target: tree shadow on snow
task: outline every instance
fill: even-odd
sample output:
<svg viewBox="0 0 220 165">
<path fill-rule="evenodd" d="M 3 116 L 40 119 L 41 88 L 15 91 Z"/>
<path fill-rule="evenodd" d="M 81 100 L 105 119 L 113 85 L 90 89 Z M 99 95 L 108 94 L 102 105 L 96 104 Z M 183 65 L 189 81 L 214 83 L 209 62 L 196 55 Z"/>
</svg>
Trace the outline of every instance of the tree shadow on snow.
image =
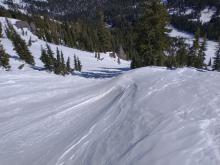
<svg viewBox="0 0 220 165">
<path fill-rule="evenodd" d="M 82 72 L 81 74 L 77 74 L 80 76 L 86 78 L 94 78 L 98 79 L 111 78 L 116 77 L 120 75 L 124 72 L 130 70 L 129 68 L 107 68 L 103 67 L 103 68 L 100 69 L 102 70 L 91 70 L 91 72 Z"/>
<path fill-rule="evenodd" d="M 32 69 L 39 71 L 46 71 L 47 69 L 43 67 L 35 66 L 31 66 Z"/>
</svg>

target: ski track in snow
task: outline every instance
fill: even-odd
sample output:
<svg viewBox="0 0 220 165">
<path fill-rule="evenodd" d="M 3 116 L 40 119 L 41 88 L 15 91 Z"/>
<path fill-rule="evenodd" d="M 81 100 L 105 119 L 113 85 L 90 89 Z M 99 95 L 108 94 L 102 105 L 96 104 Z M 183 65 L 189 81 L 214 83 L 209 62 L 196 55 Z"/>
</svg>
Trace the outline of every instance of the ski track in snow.
<svg viewBox="0 0 220 165">
<path fill-rule="evenodd" d="M 97 61 L 94 57 L 94 53 L 90 53 L 57 45 L 50 44 L 55 51 L 57 46 L 63 50 L 66 58 L 76 53 L 82 61 L 84 72 L 98 76 L 94 78 L 88 76 L 72 75 L 64 77 L 51 74 L 41 71 L 34 70 L 27 66 L 21 71 L 16 68 L 23 63 L 11 57 L 10 62 L 13 69 L 9 72 L 0 71 L 0 165 L 107 165 L 178 165 L 220 165 L 220 85 L 220 74 L 216 72 L 202 72 L 194 69 L 184 68 L 170 71 L 164 68 L 151 67 L 134 70 L 124 73 L 130 63 L 122 60 L 121 65 L 117 64 L 117 60 L 111 58 L 106 54 L 102 54 L 104 61 Z M 45 45 L 45 41 L 38 40 L 30 49 L 34 56 L 38 67 L 42 67 L 40 60 L 40 47 Z M 12 44 L 6 37 L 2 39 L 4 47 L 9 54 L 16 57 Z M 37 38 L 28 31 L 28 36 L 22 36 L 27 42 L 31 35 L 33 40 Z M 5 18 L 0 18 L 1 23 L 5 24 Z M 17 20 L 9 20 L 13 23 Z M 177 31 L 171 34 L 177 35 Z M 20 30 L 16 29 L 20 35 Z"/>
</svg>

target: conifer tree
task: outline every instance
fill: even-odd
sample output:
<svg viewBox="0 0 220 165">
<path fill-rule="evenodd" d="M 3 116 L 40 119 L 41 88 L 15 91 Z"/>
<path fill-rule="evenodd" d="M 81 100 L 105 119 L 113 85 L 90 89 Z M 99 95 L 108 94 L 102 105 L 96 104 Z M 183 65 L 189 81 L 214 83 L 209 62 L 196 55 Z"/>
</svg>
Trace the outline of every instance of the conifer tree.
<svg viewBox="0 0 220 165">
<path fill-rule="evenodd" d="M 198 53 L 199 55 L 200 45 L 199 41 L 200 35 L 200 29 L 198 28 L 195 34 L 195 38 L 193 42 L 193 45 L 190 49 L 188 61 L 187 65 L 190 66 L 194 67 L 198 67 L 199 66 Z"/>
<path fill-rule="evenodd" d="M 82 70 L 82 65 L 80 59 L 74 55 L 74 70 L 81 72 Z"/>
<path fill-rule="evenodd" d="M 70 57 L 68 57 L 66 64 L 66 68 L 68 73 L 71 73 L 72 71 L 70 64 Z"/>
<path fill-rule="evenodd" d="M 120 58 L 118 56 L 117 63 L 120 64 L 121 64 Z"/>
<path fill-rule="evenodd" d="M 41 55 L 40 59 L 44 65 L 45 68 L 48 69 L 49 69 L 50 65 L 49 67 L 49 57 L 46 50 L 42 48 L 41 49 Z"/>
<path fill-rule="evenodd" d="M 210 58 L 208 65 L 209 66 L 211 67 L 212 65 L 212 59 Z"/>
<path fill-rule="evenodd" d="M 175 56 L 168 56 L 166 60 L 165 64 L 167 68 L 172 69 L 177 67 L 177 65 L 176 61 Z"/>
<path fill-rule="evenodd" d="M 3 46 L 0 42 L 0 67 L 2 67 L 7 70 L 9 70 L 11 68 L 9 64 L 9 55 L 5 53 L 4 48 L 3 50 Z"/>
<path fill-rule="evenodd" d="M 61 74 L 62 72 L 62 66 L 60 52 L 58 48 L 57 47 L 56 54 L 56 58 L 54 66 L 54 73 L 57 74 Z"/>
<path fill-rule="evenodd" d="M 67 69 L 65 64 L 64 55 L 62 51 L 61 52 L 61 61 L 62 71 L 62 75 L 68 74 L 67 73 Z"/>
<path fill-rule="evenodd" d="M 213 66 L 213 70 L 220 71 L 220 39 L 219 42 L 216 53 L 214 59 Z"/>
<path fill-rule="evenodd" d="M 203 39 L 203 41 L 200 47 L 198 55 L 198 63 L 197 67 L 200 68 L 202 68 L 204 65 L 204 63 L 206 55 L 205 53 L 206 49 L 206 43 L 207 41 L 206 34 Z"/>
<path fill-rule="evenodd" d="M 29 47 L 32 46 L 32 38 L 30 37 L 28 41 L 28 45 Z"/>
<path fill-rule="evenodd" d="M 139 19 L 137 24 L 135 28 L 136 37 L 135 42 L 135 46 L 137 50 L 137 54 L 134 55 L 132 59 L 132 67 L 140 67 L 152 65 L 157 65 L 157 62 L 161 63 L 162 58 L 160 57 L 164 56 L 164 50 L 165 50 L 167 46 L 166 41 L 167 36 L 166 33 L 167 31 L 166 26 L 168 22 L 168 14 L 164 6 L 162 5 L 160 0 L 152 0 L 150 1 L 146 1 L 144 8 L 144 12 L 143 16 Z"/>
<path fill-rule="evenodd" d="M 76 55 L 74 55 L 74 70 L 78 71 L 78 66 L 77 59 Z"/>
<path fill-rule="evenodd" d="M 47 69 L 52 72 L 53 70 L 54 72 L 54 66 L 56 59 L 54 57 L 54 53 L 51 48 L 47 43 L 46 45 L 48 58 L 47 64 L 48 62 L 48 68 Z"/>
<path fill-rule="evenodd" d="M 4 37 L 3 36 L 2 31 L 2 25 L 0 21 L 0 38 Z"/>
<path fill-rule="evenodd" d="M 97 25 L 98 35 L 100 47 L 99 45 L 99 51 L 101 51 L 105 52 L 110 51 L 112 46 L 111 45 L 111 34 L 107 28 L 106 27 L 104 20 L 104 14 L 101 12 L 98 13 L 98 18 L 99 20 Z"/>
<path fill-rule="evenodd" d="M 178 49 L 176 53 L 176 60 L 178 67 L 183 67 L 187 65 L 187 60 L 189 52 L 189 45 L 186 44 L 184 39 L 180 38 L 179 40 L 178 38 L 178 44 L 177 42 Z"/>
<path fill-rule="evenodd" d="M 27 63 L 32 65 L 36 64 L 35 63 L 34 59 L 31 53 L 28 48 L 27 44 L 26 43 L 15 30 L 12 25 L 8 22 L 8 26 L 6 30 L 6 33 L 8 37 L 12 42 L 15 48 L 15 50 L 19 56 L 21 60 L 23 60 Z"/>
<path fill-rule="evenodd" d="M 24 37 L 25 33 L 23 27 L 22 30 L 22 34 Z"/>
<path fill-rule="evenodd" d="M 165 65 L 166 67 L 172 69 L 173 67 L 177 67 L 176 63 L 176 59 L 175 59 L 177 54 L 178 46 L 177 48 L 177 43 L 178 39 L 174 38 L 172 38 L 168 41 L 170 42 L 169 47 L 167 51 L 167 55 Z"/>
<path fill-rule="evenodd" d="M 80 73 L 82 70 L 82 66 L 81 62 L 79 58 L 77 58 L 77 68 Z"/>
<path fill-rule="evenodd" d="M 98 52 L 97 57 L 98 60 L 101 60 L 101 57 L 100 52 Z"/>
</svg>

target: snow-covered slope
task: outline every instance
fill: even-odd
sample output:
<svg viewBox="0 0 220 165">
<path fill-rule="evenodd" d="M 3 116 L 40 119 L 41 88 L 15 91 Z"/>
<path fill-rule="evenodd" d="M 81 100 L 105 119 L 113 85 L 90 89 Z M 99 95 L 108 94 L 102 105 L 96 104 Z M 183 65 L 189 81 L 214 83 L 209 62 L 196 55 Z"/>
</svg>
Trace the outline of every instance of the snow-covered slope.
<svg viewBox="0 0 220 165">
<path fill-rule="evenodd" d="M 45 42 L 40 40 L 25 28 L 24 30 L 28 32 L 27 36 L 22 36 L 27 42 L 30 37 L 35 41 L 30 48 L 36 62 L 36 68 L 32 69 L 27 65 L 22 71 L 16 68 L 24 62 L 17 60 L 17 55 L 10 40 L 5 37 L 1 39 L 5 49 L 13 58 L 9 59 L 13 70 L 6 72 L 0 69 L 0 165 L 135 165 L 220 165 L 220 159 L 220 82 L 220 74 L 216 72 L 201 72 L 191 69 L 184 68 L 170 71 L 164 68 L 151 67 L 125 72 L 129 68 L 130 62 L 121 60 L 121 64 L 118 64 L 116 59 L 112 58 L 107 54 L 101 54 L 102 61 L 97 61 L 93 53 L 86 52 L 58 45 L 50 44 L 54 52 L 58 48 L 63 51 L 66 58 L 75 54 L 81 59 L 83 66 L 83 73 L 78 76 L 69 75 L 64 77 L 37 70 L 43 64 L 39 61 L 41 46 L 45 46 Z M 0 18 L 1 23 L 5 26 L 5 18 Z M 101 79 L 107 77 L 116 77 L 111 79 Z M 17 21 L 10 19 L 13 24 Z M 21 34 L 21 30 L 15 29 Z"/>
<path fill-rule="evenodd" d="M 55 53 L 57 48 L 64 53 L 64 57 L 66 61 L 69 56 L 71 59 L 71 64 L 73 67 L 73 59 L 74 55 L 75 55 L 80 58 L 81 62 L 82 62 L 83 68 L 82 67 L 83 72 L 82 75 L 84 76 L 99 77 L 111 77 L 115 75 L 116 74 L 120 74 L 122 71 L 127 70 L 130 66 L 130 62 L 128 61 L 120 60 L 120 64 L 118 64 L 118 62 L 117 58 L 113 58 L 109 56 L 109 53 L 101 53 L 100 58 L 102 59 L 98 61 L 95 57 L 95 53 L 92 53 L 71 48 L 60 45 L 57 45 L 48 43 Z M 14 27 L 20 36 L 28 43 L 28 40 L 31 38 L 33 42 L 31 46 L 29 48 L 33 55 L 36 63 L 36 68 L 41 68 L 44 66 L 43 65 L 39 58 L 40 58 L 41 54 L 41 47 L 45 47 L 47 43 L 46 42 L 41 40 L 27 29 L 28 28 L 24 28 L 25 33 L 27 30 L 27 35 L 22 36 L 22 30 L 17 28 L 15 25 Z M 12 67 L 12 70 L 18 70 L 18 68 L 23 62 L 17 60 L 18 56 L 14 50 L 13 51 L 13 46 L 11 41 L 7 38 L 5 34 L 4 33 L 4 38 L 1 39 L 3 46 L 8 54 L 15 58 L 10 58 L 10 63 Z M 6 20 L 4 17 L 0 17 L 0 21 L 2 24 L 4 29 L 6 25 L 7 25 Z M 14 25 L 18 20 L 13 19 L 9 19 L 10 22 Z M 25 69 L 29 70 L 33 70 L 27 65 Z"/>
<path fill-rule="evenodd" d="M 168 11 L 170 15 L 183 16 L 187 16 L 191 15 L 191 18 L 189 18 L 189 21 L 200 22 L 202 24 L 208 23 L 215 17 L 216 17 L 217 10 L 216 7 L 212 7 L 208 6 L 202 9 L 202 10 L 198 12 L 198 11 L 191 7 L 185 7 L 180 9 L 179 7 L 173 8 L 169 8 Z"/>
<path fill-rule="evenodd" d="M 194 38 L 194 36 L 193 35 L 186 32 L 180 31 L 177 29 L 171 26 L 169 27 L 167 27 L 171 30 L 172 30 L 169 34 L 169 36 L 174 37 L 180 37 L 185 39 L 188 44 L 192 45 Z M 214 41 L 209 40 L 207 41 L 207 45 L 206 49 L 208 50 L 205 51 L 206 55 L 205 63 L 208 64 L 211 58 L 212 61 L 214 56 L 215 58 L 215 54 L 217 49 L 218 43 Z M 202 39 L 201 40 L 202 42 Z"/>
<path fill-rule="evenodd" d="M 30 1 L 24 0 L 0 0 L 0 6 L 6 9 L 11 9 L 15 10 L 14 9 L 18 10 L 23 13 L 27 13 L 27 10 L 30 5 L 31 4 L 32 4 L 36 2 L 40 2 L 45 3 L 49 2 L 46 0 L 28 0 Z M 37 9 L 37 6 L 33 6 L 36 7 Z"/>
<path fill-rule="evenodd" d="M 172 71 L 161 68 L 142 68 L 124 74 L 114 79 L 89 79 L 77 77 L 62 77 L 39 72 L 10 72 L 6 73 L 0 72 L 0 114 L 0 164 L 7 165 L 65 165 L 118 165 L 149 165 L 220 165 L 220 159 L 220 99 L 220 74 L 215 72 L 200 72 L 189 69 L 180 69 Z"/>
<path fill-rule="evenodd" d="M 205 23 L 206 23 L 210 22 L 213 17 L 216 13 L 216 8 L 212 7 L 214 8 L 211 8 L 207 7 L 201 11 L 200 22 L 204 24 Z"/>
</svg>

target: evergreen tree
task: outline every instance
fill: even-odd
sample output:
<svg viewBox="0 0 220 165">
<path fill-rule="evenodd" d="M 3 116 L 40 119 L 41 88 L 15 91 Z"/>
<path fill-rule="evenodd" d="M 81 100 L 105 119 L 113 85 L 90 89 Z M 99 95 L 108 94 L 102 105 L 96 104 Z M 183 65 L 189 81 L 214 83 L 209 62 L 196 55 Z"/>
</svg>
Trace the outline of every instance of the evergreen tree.
<svg viewBox="0 0 220 165">
<path fill-rule="evenodd" d="M 26 43 L 15 30 L 11 24 L 7 21 L 8 23 L 8 28 L 6 29 L 6 33 L 8 37 L 12 42 L 15 48 L 15 50 L 19 56 L 21 60 L 23 60 L 27 63 L 32 65 L 36 64 L 35 63 L 34 59 L 31 53 L 28 48 L 27 44 Z"/>
<path fill-rule="evenodd" d="M 22 30 L 22 34 L 24 37 L 25 33 L 23 27 Z"/>
<path fill-rule="evenodd" d="M 197 67 L 200 68 L 202 68 L 205 64 L 204 63 L 206 55 L 205 52 L 207 49 L 206 50 L 207 41 L 206 34 L 203 39 L 203 41 L 200 47 L 198 55 L 198 63 Z"/>
<path fill-rule="evenodd" d="M 2 31 L 2 25 L 0 21 L 0 38 L 4 37 L 3 36 Z"/>
<path fill-rule="evenodd" d="M 97 25 L 98 35 L 100 47 L 99 45 L 99 51 L 101 51 L 105 52 L 110 51 L 112 46 L 111 45 L 111 34 L 107 28 L 106 27 L 104 20 L 104 16 L 102 12 L 99 12 L 98 14 L 98 18 L 99 20 Z"/>
<path fill-rule="evenodd" d="M 121 64 L 120 58 L 118 56 L 117 61 L 118 62 L 116 63 Z"/>
<path fill-rule="evenodd" d="M 149 0 L 151 1 L 146 1 L 144 8 L 144 14 L 139 20 L 137 24 L 135 29 L 136 35 L 137 36 L 135 40 L 136 45 L 135 46 L 137 50 L 137 54 L 133 56 L 132 60 L 132 67 L 140 67 L 152 65 L 161 65 L 163 62 L 160 60 L 164 59 L 160 57 L 164 56 L 164 51 L 165 50 L 167 46 L 166 41 L 167 36 L 166 33 L 167 31 L 166 26 L 168 22 L 168 14 L 164 6 L 162 5 L 160 0 Z"/>
<path fill-rule="evenodd" d="M 40 58 L 44 65 L 44 66 L 48 71 L 53 72 L 58 75 L 63 75 L 63 76 L 67 74 L 72 72 L 72 70 L 70 66 L 70 61 L 69 57 L 68 60 L 66 64 L 65 63 L 63 52 L 61 51 L 57 48 L 56 53 L 56 58 L 54 58 L 53 52 L 48 44 L 46 45 L 47 49 L 46 50 L 42 48 L 41 55 L 41 57 Z"/>
<path fill-rule="evenodd" d="M 198 59 L 200 49 L 200 45 L 199 41 L 200 35 L 200 29 L 198 28 L 195 34 L 195 38 L 193 42 L 193 45 L 190 49 L 188 61 L 188 64 L 186 65 L 194 67 L 199 67 L 199 59 L 198 61 L 199 57 Z"/>
<path fill-rule="evenodd" d="M 176 60 L 178 67 L 183 67 L 187 65 L 187 60 L 189 52 L 189 45 L 186 44 L 184 39 L 180 39 L 182 38 L 178 39 L 178 44 L 177 42 L 178 49 L 176 53 Z"/>
<path fill-rule="evenodd" d="M 100 60 L 101 60 L 100 52 L 98 52 L 97 55 L 97 59 Z"/>
<path fill-rule="evenodd" d="M 82 65 L 80 59 L 74 55 L 74 70 L 81 72 L 82 70 Z"/>
<path fill-rule="evenodd" d="M 220 71 L 220 39 L 219 42 L 216 53 L 214 59 L 213 66 L 213 70 Z"/>
<path fill-rule="evenodd" d="M 46 50 L 42 48 L 41 49 L 41 55 L 40 59 L 44 65 L 45 68 L 48 69 L 50 68 L 49 59 L 49 57 Z"/>
<path fill-rule="evenodd" d="M 60 52 L 58 48 L 57 47 L 56 54 L 56 58 L 54 66 L 54 73 L 57 74 L 61 74 L 62 72 L 62 65 Z"/>
<path fill-rule="evenodd" d="M 30 37 L 28 41 L 28 45 L 29 47 L 32 46 L 32 38 Z"/>
<path fill-rule="evenodd" d="M 61 61 L 62 71 L 62 75 L 64 75 L 68 73 L 67 70 L 65 63 L 64 56 L 63 52 L 61 50 Z"/>
<path fill-rule="evenodd" d="M 69 73 L 73 72 L 72 71 L 70 64 L 70 57 L 68 57 L 68 59 L 66 63 L 67 72 Z"/>
<path fill-rule="evenodd" d="M 9 55 L 5 53 L 4 48 L 3 50 L 3 46 L 0 42 L 0 67 L 2 67 L 7 70 L 9 70 L 11 68 L 9 64 Z"/>
<path fill-rule="evenodd" d="M 78 71 L 78 66 L 77 59 L 76 55 L 74 55 L 74 70 Z"/>
<path fill-rule="evenodd" d="M 170 38 L 169 43 L 170 41 L 169 46 L 169 47 L 167 51 L 167 55 L 165 65 L 166 67 L 172 69 L 173 67 L 177 67 L 176 60 L 176 58 L 178 47 L 177 45 L 178 39 L 174 38 Z"/>
<path fill-rule="evenodd" d="M 165 64 L 167 68 L 172 69 L 177 67 L 177 65 L 176 61 L 175 56 L 168 56 L 166 60 L 166 63 Z"/>
<path fill-rule="evenodd" d="M 54 57 L 54 53 L 51 48 L 47 43 L 46 45 L 48 58 L 47 65 L 48 63 L 48 68 L 47 69 L 52 72 L 53 70 L 54 72 L 54 67 L 56 60 Z"/>
<path fill-rule="evenodd" d="M 77 68 L 80 73 L 82 70 L 82 66 L 81 62 L 79 58 L 77 58 Z"/>
<path fill-rule="evenodd" d="M 209 66 L 211 67 L 212 65 L 212 59 L 210 58 L 208 65 Z"/>
</svg>

